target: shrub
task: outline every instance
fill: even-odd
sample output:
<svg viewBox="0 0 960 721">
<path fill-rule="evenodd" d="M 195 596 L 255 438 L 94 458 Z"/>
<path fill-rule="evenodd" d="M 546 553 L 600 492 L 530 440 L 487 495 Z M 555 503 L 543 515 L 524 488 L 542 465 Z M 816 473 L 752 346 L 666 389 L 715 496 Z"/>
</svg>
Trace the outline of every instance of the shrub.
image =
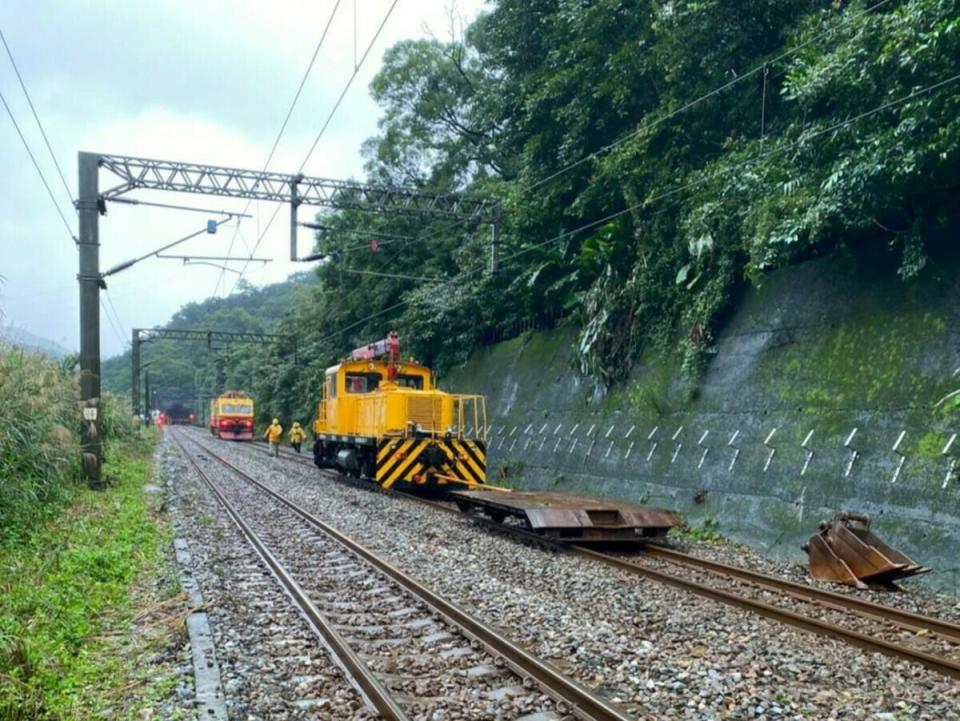
<svg viewBox="0 0 960 721">
<path fill-rule="evenodd" d="M 76 478 L 79 466 L 79 452 L 76 430 L 80 421 L 77 382 L 71 374 L 51 359 L 0 343 L 0 543 L 31 525 L 61 499 L 65 486 Z"/>
</svg>

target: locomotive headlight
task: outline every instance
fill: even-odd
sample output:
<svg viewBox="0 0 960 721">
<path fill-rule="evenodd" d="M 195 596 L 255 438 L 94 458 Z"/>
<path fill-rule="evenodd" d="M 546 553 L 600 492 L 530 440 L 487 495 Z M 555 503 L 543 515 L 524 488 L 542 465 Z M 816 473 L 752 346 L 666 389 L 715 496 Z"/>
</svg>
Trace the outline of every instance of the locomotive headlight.
<svg viewBox="0 0 960 721">
<path fill-rule="evenodd" d="M 415 427 L 416 432 L 418 433 L 422 433 L 425 431 L 424 430 L 421 424 L 417 423 Z"/>
</svg>

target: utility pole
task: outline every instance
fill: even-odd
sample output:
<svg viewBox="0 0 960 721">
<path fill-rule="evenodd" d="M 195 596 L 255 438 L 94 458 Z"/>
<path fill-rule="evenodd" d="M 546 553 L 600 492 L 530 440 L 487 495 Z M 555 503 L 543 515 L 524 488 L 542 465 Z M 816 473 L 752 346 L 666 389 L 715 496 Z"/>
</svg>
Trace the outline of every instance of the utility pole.
<svg viewBox="0 0 960 721">
<path fill-rule="evenodd" d="M 144 377 L 145 401 L 145 421 L 147 425 L 152 425 L 150 389 L 149 374 L 149 370 L 144 370 Z"/>
<path fill-rule="evenodd" d="M 100 303 L 99 292 L 102 281 L 99 268 L 99 244 L 98 229 L 101 204 L 98 187 L 99 155 L 80 152 L 78 158 L 79 194 L 77 204 L 79 219 L 79 275 L 80 357 L 80 398 L 83 416 L 81 438 L 82 472 L 91 488 L 102 488 L 102 447 L 100 401 Z"/>
<path fill-rule="evenodd" d="M 298 185 L 303 176 L 299 174 L 290 180 L 290 260 L 294 262 L 298 261 L 297 236 L 298 225 L 297 220 L 297 213 L 300 202 L 298 189 Z"/>
<path fill-rule="evenodd" d="M 131 332 L 132 384 L 131 391 L 132 409 L 132 413 L 135 418 L 139 418 L 140 414 L 140 398 L 139 375 L 141 364 L 141 352 L 139 336 L 139 329 L 133 328 Z"/>
</svg>

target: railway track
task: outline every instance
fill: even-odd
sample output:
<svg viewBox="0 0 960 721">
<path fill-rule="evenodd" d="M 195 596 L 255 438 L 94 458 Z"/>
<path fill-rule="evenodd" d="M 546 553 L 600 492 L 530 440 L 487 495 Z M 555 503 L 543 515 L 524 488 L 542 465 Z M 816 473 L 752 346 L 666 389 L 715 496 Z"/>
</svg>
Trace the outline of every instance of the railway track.
<svg viewBox="0 0 960 721">
<path fill-rule="evenodd" d="M 415 713 L 465 697 L 475 704 L 484 691 L 491 704 L 505 697 L 525 705 L 543 721 L 573 716 L 588 721 L 625 721 L 630 717 L 474 617 L 469 612 L 438 595 L 368 549 L 263 484 L 189 434 L 171 431 L 177 444 L 244 535 L 313 626 L 359 692 L 386 719 L 407 719 L 413 709 Z M 207 467 L 213 461 L 242 483 L 218 484 Z M 478 717 L 467 709 L 458 718 Z M 278 529 L 276 522 L 278 515 L 284 520 Z"/>
<path fill-rule="evenodd" d="M 502 525 L 482 518 L 473 517 L 489 527 L 562 550 L 723 603 L 740 608 L 811 633 L 836 639 L 871 652 L 876 652 L 917 664 L 950 677 L 960 679 L 960 625 L 944 620 L 913 613 L 846 594 L 833 592 L 744 568 L 720 563 L 661 546 L 648 545 L 643 556 L 626 557 L 576 545 L 557 544 L 521 528 Z M 448 513 L 460 513 L 454 504 L 402 494 L 415 501 Z M 317 469 L 309 459 L 282 451 L 283 458 Z M 324 474 L 336 478 L 334 472 Z"/>
</svg>

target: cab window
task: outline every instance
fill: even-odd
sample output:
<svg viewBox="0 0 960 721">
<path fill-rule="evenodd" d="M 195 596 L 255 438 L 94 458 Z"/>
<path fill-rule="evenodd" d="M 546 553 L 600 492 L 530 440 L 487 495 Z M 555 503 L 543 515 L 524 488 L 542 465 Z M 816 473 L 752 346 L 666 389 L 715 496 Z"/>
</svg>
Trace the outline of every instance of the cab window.
<svg viewBox="0 0 960 721">
<path fill-rule="evenodd" d="M 336 375 L 332 374 L 327 376 L 326 383 L 326 394 L 327 398 L 331 399 L 336 398 L 337 394 L 337 390 Z"/>
<path fill-rule="evenodd" d="M 345 388 L 347 393 L 367 393 L 376 390 L 379 386 L 381 378 L 379 374 L 375 373 L 345 373 Z"/>
<path fill-rule="evenodd" d="M 252 408 L 249 404 L 225 403 L 221 405 L 221 412 L 227 414 L 252 414 Z"/>
<path fill-rule="evenodd" d="M 407 375 L 398 375 L 396 379 L 396 384 L 401 387 L 409 388 L 419 390 L 423 390 L 423 379 L 421 376 Z"/>
</svg>

